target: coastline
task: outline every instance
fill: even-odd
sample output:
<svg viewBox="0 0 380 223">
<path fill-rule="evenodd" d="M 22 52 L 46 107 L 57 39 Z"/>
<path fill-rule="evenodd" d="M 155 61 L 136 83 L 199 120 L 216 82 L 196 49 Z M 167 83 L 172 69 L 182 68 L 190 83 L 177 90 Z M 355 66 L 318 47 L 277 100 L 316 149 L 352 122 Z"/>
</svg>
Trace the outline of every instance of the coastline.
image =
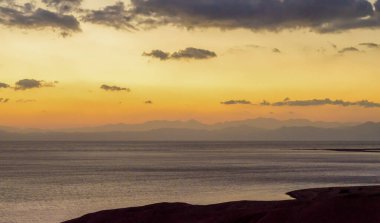
<svg viewBox="0 0 380 223">
<path fill-rule="evenodd" d="M 207 205 L 194 205 L 183 203 L 161 203 L 144 206 L 102 211 L 85 215 L 78 218 L 66 221 L 63 223 L 126 223 L 130 222 L 137 223 L 158 223 L 162 222 L 169 223 L 277 223 L 376 223 L 380 222 L 380 186 L 357 186 L 353 187 L 337 187 L 308 189 L 293 191 L 286 193 L 293 199 L 278 201 L 238 201 Z"/>
</svg>

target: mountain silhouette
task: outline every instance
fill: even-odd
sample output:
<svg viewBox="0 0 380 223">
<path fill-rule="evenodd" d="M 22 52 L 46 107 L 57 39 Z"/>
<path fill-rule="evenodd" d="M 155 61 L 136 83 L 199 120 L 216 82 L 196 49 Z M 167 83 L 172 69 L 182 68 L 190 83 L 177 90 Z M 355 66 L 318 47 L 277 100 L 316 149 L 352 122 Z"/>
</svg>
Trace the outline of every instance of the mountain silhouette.
<svg viewBox="0 0 380 223">
<path fill-rule="evenodd" d="M 299 119 L 280 121 L 281 120 L 261 118 L 257 119 L 219 123 L 210 125 L 204 124 L 194 120 L 186 121 L 153 121 L 140 124 L 123 124 L 107 125 L 95 127 L 72 129 L 24 131 L 15 131 L 14 129 L 4 128 L 0 129 L 0 140 L 4 141 L 15 140 L 60 140 L 65 141 L 69 140 L 76 141 L 375 141 L 380 140 L 380 123 L 369 122 L 360 124 L 327 122 L 315 122 Z"/>
</svg>

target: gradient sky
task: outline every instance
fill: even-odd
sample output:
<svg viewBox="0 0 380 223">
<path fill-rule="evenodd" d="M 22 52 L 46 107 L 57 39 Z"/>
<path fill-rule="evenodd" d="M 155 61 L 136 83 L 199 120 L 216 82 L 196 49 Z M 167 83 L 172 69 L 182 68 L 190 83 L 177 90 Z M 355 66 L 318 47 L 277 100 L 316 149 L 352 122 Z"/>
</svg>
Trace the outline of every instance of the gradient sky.
<svg viewBox="0 0 380 223">
<path fill-rule="evenodd" d="M 130 2 L 74 0 L 12 1 L 0 0 L 0 99 L 0 125 L 23 127 L 54 128 L 84 126 L 123 122 L 134 123 L 158 119 L 179 120 L 196 119 L 205 123 L 261 117 L 271 117 L 280 119 L 303 118 L 315 120 L 355 122 L 370 121 L 380 121 L 380 77 L 379 68 L 380 42 L 380 2 L 359 0 L 270 0 L 266 1 L 260 0 L 193 0 L 134 0 Z M 166 57 L 159 57 L 154 52 L 163 52 Z"/>
</svg>

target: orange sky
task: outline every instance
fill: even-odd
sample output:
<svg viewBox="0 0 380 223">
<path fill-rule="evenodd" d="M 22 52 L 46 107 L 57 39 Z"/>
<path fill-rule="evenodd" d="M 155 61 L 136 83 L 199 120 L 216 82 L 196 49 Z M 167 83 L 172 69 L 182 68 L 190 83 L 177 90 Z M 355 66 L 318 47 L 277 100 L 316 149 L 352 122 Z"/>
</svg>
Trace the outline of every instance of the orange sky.
<svg viewBox="0 0 380 223">
<path fill-rule="evenodd" d="M 271 117 L 280 119 L 301 118 L 317 120 L 355 122 L 362 121 L 380 121 L 380 107 L 372 107 L 328 105 L 314 106 L 260 106 L 261 101 L 278 102 L 287 97 L 291 100 L 336 99 L 352 102 L 363 100 L 380 103 L 380 88 L 378 62 L 380 49 L 365 47 L 359 43 L 376 43 L 380 38 L 380 30 L 363 29 L 334 33 L 321 34 L 303 29 L 276 32 L 264 31 L 254 31 L 245 29 L 221 30 L 217 28 L 203 28 L 192 30 L 171 26 L 164 26 L 153 29 L 132 32 L 93 24 L 82 24 L 80 32 L 64 38 L 50 29 L 39 29 L 33 30 L 0 26 L 0 39 L 2 43 L 0 54 L 0 83 L 9 84 L 10 88 L 0 88 L 0 98 L 9 98 L 8 102 L 0 104 L 0 125 L 23 127 L 54 128 L 96 125 L 121 122 L 134 123 L 157 119 L 181 120 L 196 119 L 206 123 L 261 117 Z M 216 53 L 216 57 L 205 59 L 161 60 L 141 55 L 157 48 L 166 52 L 176 52 L 188 47 L 208 50 Z M 16 82 L 23 79 L 34 79 L 47 84 L 57 81 L 54 86 L 20 90 L 13 89 Z M 131 91 L 106 91 L 99 87 L 103 84 L 131 89 Z M 240 104 L 226 105 L 220 103 L 229 100 L 242 100 L 251 101 L 249 105 Z M 342 53 L 338 51 L 350 47 L 355 47 L 359 51 Z M 95 1 L 93 7 L 104 5 L 102 1 Z M 274 53 L 273 48 L 279 49 L 281 53 Z M 143 103 L 149 100 L 154 103 L 150 104 Z"/>
</svg>

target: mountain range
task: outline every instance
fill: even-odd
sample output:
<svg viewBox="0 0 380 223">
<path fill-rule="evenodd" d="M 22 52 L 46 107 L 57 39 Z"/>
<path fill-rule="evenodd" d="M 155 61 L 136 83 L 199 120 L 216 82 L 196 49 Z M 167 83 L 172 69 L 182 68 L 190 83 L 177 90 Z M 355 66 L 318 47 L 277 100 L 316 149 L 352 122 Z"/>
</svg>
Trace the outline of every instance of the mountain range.
<svg viewBox="0 0 380 223">
<path fill-rule="evenodd" d="M 302 119 L 281 120 L 266 118 L 258 118 L 246 120 L 224 122 L 213 124 L 205 124 L 195 120 L 181 121 L 151 121 L 139 124 L 114 124 L 99 126 L 78 128 L 49 130 L 37 129 L 21 129 L 9 127 L 0 127 L 0 141 L 34 140 L 77 141 L 290 141 L 288 140 L 311 141 L 375 141 L 380 140 L 380 123 L 371 122 L 361 123 L 318 122 Z"/>
</svg>

